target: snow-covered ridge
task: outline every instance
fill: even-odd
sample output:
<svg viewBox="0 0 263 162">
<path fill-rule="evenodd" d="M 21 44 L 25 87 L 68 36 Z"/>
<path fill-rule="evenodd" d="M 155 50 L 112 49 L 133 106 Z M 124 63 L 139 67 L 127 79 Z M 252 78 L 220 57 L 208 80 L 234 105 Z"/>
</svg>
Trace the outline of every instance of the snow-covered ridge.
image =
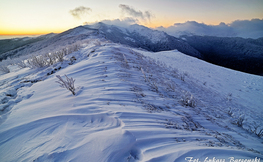
<svg viewBox="0 0 263 162">
<path fill-rule="evenodd" d="M 163 32 L 155 30 L 150 29 L 146 27 L 135 24 L 133 25 L 132 25 L 128 27 L 128 31 L 131 33 L 136 33 L 141 35 L 151 40 L 153 44 L 154 43 L 159 43 L 163 41 L 163 42 L 168 41 L 165 32 Z"/>
<path fill-rule="evenodd" d="M 132 25 L 125 28 L 112 25 L 108 25 L 103 23 L 99 23 L 96 26 L 101 34 L 108 40 L 112 41 L 116 43 L 119 43 L 131 46 L 131 47 L 140 48 L 147 50 L 156 52 L 159 51 L 172 50 L 176 49 L 185 54 L 199 58 L 201 58 L 201 56 L 199 52 L 193 48 L 187 43 L 179 39 L 169 35 L 164 32 L 156 30 L 153 30 L 143 26 L 139 25 Z M 94 26 L 88 26 L 88 27 L 92 28 Z"/>
<path fill-rule="evenodd" d="M 237 70 L 254 74 L 261 75 L 263 70 L 262 67 L 262 39 L 255 40 L 251 39 L 232 38 L 214 37 L 188 36 L 184 36 L 177 38 L 162 31 L 154 30 L 137 24 L 124 27 L 109 25 L 101 22 L 90 25 L 86 25 L 77 27 L 56 35 L 52 34 L 38 38 L 45 39 L 17 48 L 11 48 L 13 50 L 3 53 L 0 59 L 10 57 L 18 57 L 30 54 L 35 55 L 45 54 L 51 52 L 58 51 L 72 44 L 87 41 L 91 38 L 103 38 L 109 41 L 126 45 L 136 48 L 141 48 L 146 50 L 155 52 L 171 50 L 177 50 L 185 54 L 196 57 L 215 64 Z M 3 50 L 10 45 L 4 44 L 1 49 Z"/>
<path fill-rule="evenodd" d="M 15 69 L 10 73 L 0 76 L 0 87 L 1 93 L 5 98 L 5 108 L 1 107 L 0 144 L 0 161 L 88 161 L 148 161 L 185 161 L 186 156 L 204 161 L 205 157 L 229 160 L 229 157 L 248 159 L 263 158 L 262 139 L 248 130 L 249 125 L 253 130 L 259 124 L 258 130 L 262 129 L 262 114 L 260 97 L 263 93 L 262 77 L 238 72 L 212 65 L 197 59 L 184 55 L 176 50 L 167 52 L 154 53 L 131 48 L 118 44 L 105 42 L 102 38 L 99 43 L 95 41 L 85 45 L 81 50 L 65 56 L 65 60 L 69 60 L 74 56 L 77 60 L 70 65 L 65 61 L 46 68 L 38 69 Z M 66 75 L 75 79 L 76 92 L 75 96 L 58 85 L 56 75 L 62 76 Z M 242 115 L 246 117 L 241 126 L 236 125 Z M 186 106 L 187 102 L 195 102 L 192 106 Z"/>
</svg>

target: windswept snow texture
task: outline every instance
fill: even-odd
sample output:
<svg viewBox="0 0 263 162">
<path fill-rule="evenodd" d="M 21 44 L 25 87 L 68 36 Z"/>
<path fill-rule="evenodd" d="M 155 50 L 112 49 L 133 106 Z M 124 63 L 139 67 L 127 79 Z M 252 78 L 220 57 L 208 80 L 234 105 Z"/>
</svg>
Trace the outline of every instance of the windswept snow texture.
<svg viewBox="0 0 263 162">
<path fill-rule="evenodd" d="M 95 45 L 89 44 L 77 52 L 67 55 L 67 59 L 73 56 L 78 60 L 72 65 L 66 65 L 67 61 L 54 67 L 35 70 L 25 69 L 14 69 L 11 73 L 0 76 L 2 102 L 5 106 L 1 107 L 0 144 L 0 162 L 33 161 L 37 162 L 56 161 L 87 161 L 91 162 L 148 161 L 171 161 L 182 162 L 189 157 L 203 161 L 207 158 L 225 159 L 227 162 L 231 156 L 235 159 L 263 159 L 263 140 L 247 129 L 258 126 L 258 130 L 263 128 L 262 111 L 263 82 L 262 77 L 247 74 L 219 67 L 185 55 L 177 51 L 158 52 L 154 53 L 131 48 L 118 44 L 101 42 L 97 44 L 95 40 Z M 67 90 L 58 86 L 56 75 L 64 76 L 64 74 L 75 79 L 76 95 L 74 96 Z M 242 115 L 245 119 L 240 127 L 236 124 Z M 185 104 L 188 99 L 195 103 L 191 108 Z M 53 68 L 57 69 L 55 74 L 47 75 Z"/>
</svg>

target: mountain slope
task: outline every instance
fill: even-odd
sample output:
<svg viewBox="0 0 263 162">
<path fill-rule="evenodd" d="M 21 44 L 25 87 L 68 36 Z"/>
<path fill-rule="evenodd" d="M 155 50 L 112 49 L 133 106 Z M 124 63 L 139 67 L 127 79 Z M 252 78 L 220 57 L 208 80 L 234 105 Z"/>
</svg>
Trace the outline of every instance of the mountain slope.
<svg viewBox="0 0 263 162">
<path fill-rule="evenodd" d="M 194 57 L 201 58 L 201 56 L 199 52 L 193 48 L 187 43 L 167 34 L 164 32 L 159 31 L 150 29 L 146 27 L 135 24 L 130 26 L 126 28 L 123 28 L 111 25 L 112 26 L 101 23 L 99 29 L 100 29 L 102 34 L 105 35 L 105 38 L 112 41 L 116 43 L 119 43 L 131 46 L 131 47 L 142 48 L 146 50 L 155 52 L 176 49 L 181 52 Z"/>
<path fill-rule="evenodd" d="M 233 69 L 253 74 L 262 75 L 263 73 L 262 65 L 263 59 L 263 49 L 262 38 L 256 39 L 231 38 L 225 37 L 201 36 L 189 36 L 185 35 L 178 38 L 171 36 L 164 32 L 150 29 L 146 27 L 135 24 L 124 28 L 112 25 L 108 25 L 103 23 L 95 23 L 97 24 L 81 26 L 69 30 L 51 37 L 44 37 L 46 39 L 24 45 L 19 45 L 19 48 L 13 49 L 12 44 L 6 45 L 6 43 L 2 44 L 6 48 L 10 47 L 9 51 L 2 54 L 2 58 L 12 57 L 11 58 L 27 55 L 40 55 L 60 50 L 74 44 L 88 43 L 91 38 L 95 39 L 99 38 L 99 39 L 103 38 L 109 41 L 126 45 L 132 47 L 145 49 L 145 50 L 154 52 L 172 50 L 176 49 L 183 53 L 209 62 L 214 64 Z M 19 39 L 18 43 L 23 39 Z M 4 40 L 9 42 L 12 40 Z"/>
<path fill-rule="evenodd" d="M 52 37 L 48 39 L 41 40 L 34 43 L 30 43 L 25 46 L 20 45 L 19 48 L 14 49 L 10 46 L 9 40 L 6 40 L 9 44 L 2 44 L 10 48 L 2 54 L 3 58 L 11 57 L 12 58 L 21 56 L 29 54 L 34 55 L 44 54 L 58 50 L 74 43 L 82 42 L 91 38 L 101 38 L 103 37 L 108 40 L 117 43 L 128 45 L 132 47 L 141 48 L 151 51 L 156 51 L 171 50 L 176 49 L 188 55 L 195 56 L 193 57 L 202 58 L 199 52 L 193 48 L 187 43 L 165 33 L 155 30 L 150 29 L 143 26 L 135 25 L 130 26 L 127 28 L 123 28 L 115 26 L 102 23 L 96 23 L 98 24 L 81 26 L 69 30 Z"/>
<path fill-rule="evenodd" d="M 247 130 L 254 122 L 262 126 L 262 112 L 260 108 L 262 100 L 257 101 L 252 105 L 247 105 L 246 101 L 254 102 L 253 96 L 262 96 L 262 77 L 242 73 L 219 67 L 185 55 L 177 51 L 161 52 L 156 53 L 139 50 L 113 43 L 107 43 L 101 39 L 100 44 L 92 41 L 79 51 L 66 56 L 66 60 L 74 56 L 77 61 L 72 65 L 68 65 L 66 61 L 53 66 L 36 70 L 28 69 L 17 69 L 10 73 L 1 76 L 1 95 L 6 97 L 5 102 L 1 109 L 0 142 L 0 161 L 129 161 L 173 161 L 180 162 L 189 156 L 202 161 L 207 157 L 228 160 L 229 157 L 248 159 L 263 158 L 262 139 Z M 64 74 L 75 79 L 76 97 L 58 85 L 56 75 L 64 76 Z M 237 126 L 237 121 L 241 115 L 246 115 L 241 127 Z M 240 78 L 248 80 L 241 85 L 235 83 Z M 220 79 L 220 74 L 227 74 L 228 80 Z M 234 95 L 228 97 L 225 91 L 221 89 L 226 89 Z M 188 98 L 190 102 L 195 102 L 194 106 L 187 106 Z M 59 69 L 52 75 L 46 75 L 55 69 Z M 238 96 L 237 90 L 241 87 L 242 95 Z M 208 79 L 205 85 L 202 79 Z M 229 107 L 233 107 L 230 114 Z"/>
<path fill-rule="evenodd" d="M 6 39 L 0 40 L 0 61 L 7 58 L 8 57 L 10 57 L 10 54 L 5 52 L 12 51 L 17 51 L 14 49 L 20 48 L 21 50 L 21 47 L 24 48 L 28 47 L 31 44 L 47 39 L 52 37 L 56 34 L 53 33 L 49 33 L 51 34 L 44 35 L 34 38 L 29 37 L 13 39 Z"/>
<path fill-rule="evenodd" d="M 255 39 L 234 38 L 224 37 L 202 36 L 185 36 L 187 35 L 179 37 L 184 40 L 201 53 L 202 57 L 205 61 L 225 67 L 245 72 L 259 75 L 263 75 L 263 46 L 262 42 L 263 38 Z"/>
<path fill-rule="evenodd" d="M 40 55 L 52 52 L 62 50 L 60 49 L 65 48 L 70 45 L 76 43 L 78 43 L 85 40 L 86 39 L 91 38 L 95 36 L 95 37 L 99 38 L 101 36 L 98 36 L 98 30 L 94 29 L 87 28 L 80 26 L 73 29 L 71 29 L 44 40 L 29 44 L 13 50 L 6 52 L 2 55 L 7 56 L 13 58 L 28 55 Z"/>
</svg>

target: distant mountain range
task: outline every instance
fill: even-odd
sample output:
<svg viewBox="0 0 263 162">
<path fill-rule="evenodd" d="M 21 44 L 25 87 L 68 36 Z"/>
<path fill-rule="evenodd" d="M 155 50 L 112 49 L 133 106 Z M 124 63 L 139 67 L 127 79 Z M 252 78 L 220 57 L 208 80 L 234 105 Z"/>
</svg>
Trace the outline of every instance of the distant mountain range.
<svg viewBox="0 0 263 162">
<path fill-rule="evenodd" d="M 187 36 L 185 35 L 180 37 L 180 39 L 184 40 L 194 48 L 200 52 L 202 56 L 200 57 L 205 61 L 225 67 L 240 71 L 259 75 L 263 75 L 263 38 L 253 39 L 247 39 L 236 37 L 237 38 L 231 37 L 225 37 L 203 36 Z"/>
<path fill-rule="evenodd" d="M 58 49 L 89 38 L 94 38 L 105 39 L 113 42 L 127 45 L 132 47 L 139 48 L 154 52 L 172 50 L 177 50 L 185 54 L 210 62 L 222 66 L 249 73 L 261 75 L 263 74 L 263 38 L 255 39 L 231 38 L 223 37 L 184 35 L 178 38 L 170 35 L 162 31 L 151 29 L 137 24 L 126 27 L 121 27 L 112 25 L 108 25 L 102 22 L 90 25 L 81 26 L 71 29 L 59 34 L 53 34 L 53 33 L 34 38 L 28 38 L 10 39 L 0 40 L 0 60 L 6 59 L 8 57 L 12 58 L 30 54 L 42 54 L 50 52 L 53 52 Z"/>
<path fill-rule="evenodd" d="M 182 40 L 175 37 L 171 36 L 164 32 L 156 30 L 153 30 L 143 26 L 135 24 L 130 26 L 126 28 L 119 27 L 112 25 L 108 25 L 101 23 L 99 23 L 99 25 L 98 29 L 102 35 L 104 35 L 106 39 L 110 40 L 116 43 L 119 43 L 129 45 L 129 46 L 138 48 L 142 48 L 146 50 L 155 52 L 162 51 L 172 50 L 176 49 L 181 52 L 194 57 L 201 58 L 201 54 L 187 43 L 188 42 L 182 41 Z M 88 27 L 92 28 L 92 26 L 86 26 L 84 27 Z"/>
<path fill-rule="evenodd" d="M 159 51 L 172 50 L 176 49 L 181 52 L 194 57 L 201 58 L 201 56 L 199 52 L 193 48 L 187 43 L 175 37 L 169 35 L 164 32 L 159 31 L 150 29 L 146 27 L 138 25 L 133 25 L 127 28 L 123 28 L 115 26 L 102 23 L 96 23 L 98 24 L 81 26 L 77 27 L 56 35 L 55 34 L 38 37 L 34 38 L 30 41 L 24 41 L 23 38 L 15 40 L 11 39 L 7 40 L 0 40 L 0 46 L 8 46 L 14 44 L 16 46 L 9 47 L 5 50 L 0 51 L 0 60 L 5 59 L 8 57 L 16 57 L 27 54 L 36 52 L 41 53 L 50 51 L 55 49 L 59 46 L 65 46 L 72 43 L 92 37 L 100 38 L 104 38 L 111 41 L 131 46 L 131 47 L 142 48 L 146 50 L 157 52 Z"/>
</svg>

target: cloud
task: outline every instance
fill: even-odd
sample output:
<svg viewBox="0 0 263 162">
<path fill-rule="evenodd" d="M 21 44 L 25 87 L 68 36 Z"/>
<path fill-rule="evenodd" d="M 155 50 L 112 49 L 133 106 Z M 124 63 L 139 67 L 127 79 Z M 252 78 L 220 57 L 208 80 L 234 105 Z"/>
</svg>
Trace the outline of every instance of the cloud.
<svg viewBox="0 0 263 162">
<path fill-rule="evenodd" d="M 121 27 L 127 27 L 133 24 L 137 24 L 138 22 L 138 20 L 130 17 L 127 17 L 123 19 L 104 20 L 98 21 L 109 25 L 113 25 Z M 86 22 L 83 24 L 88 25 L 92 25 L 97 23 L 99 22 L 95 22 L 91 23 Z"/>
<path fill-rule="evenodd" d="M 87 7 L 81 6 L 74 9 L 75 10 L 70 10 L 69 13 L 75 18 L 79 19 L 84 16 L 86 16 L 90 11 L 91 13 L 92 9 Z"/>
<path fill-rule="evenodd" d="M 105 24 L 118 26 L 123 27 L 127 27 L 133 24 L 139 23 L 138 22 L 138 20 L 130 17 L 127 17 L 123 19 L 106 20 L 104 20 L 100 21 L 104 23 L 105 23 Z"/>
<path fill-rule="evenodd" d="M 256 38 L 263 37 L 263 19 L 254 19 L 250 20 L 237 20 L 233 22 L 230 24 L 228 25 L 232 28 L 235 29 L 235 30 L 238 34 L 238 36 L 248 38 Z"/>
<path fill-rule="evenodd" d="M 229 24 L 221 23 L 218 25 L 208 25 L 203 23 L 199 23 L 195 21 L 188 21 L 184 23 L 176 23 L 172 26 L 166 28 L 162 27 L 159 27 L 155 29 L 160 30 L 167 32 L 169 34 L 177 37 L 184 34 L 192 35 L 206 35 L 210 36 L 227 37 L 235 37 L 252 38 L 256 38 L 263 37 L 263 18 L 262 20 L 258 19 L 254 19 L 250 20 L 236 20 Z"/>
<path fill-rule="evenodd" d="M 137 10 L 136 10 L 132 7 L 124 4 L 120 4 L 119 7 L 121 8 L 122 12 L 128 14 L 130 16 L 135 17 L 133 18 L 138 18 L 142 20 L 148 20 L 150 21 L 153 16 L 153 14 L 149 11 L 141 12 L 143 11 Z"/>
<path fill-rule="evenodd" d="M 158 28 L 156 29 L 162 30 L 166 32 L 171 35 L 178 37 L 178 36 L 186 34 L 187 35 L 199 35 L 218 36 L 224 36 L 222 37 L 231 36 L 236 36 L 236 34 L 234 30 L 230 27 L 224 23 L 220 23 L 220 24 L 215 26 L 211 25 L 207 25 L 203 23 L 199 23 L 195 21 L 188 21 L 184 23 L 177 23 L 167 28 Z"/>
</svg>

